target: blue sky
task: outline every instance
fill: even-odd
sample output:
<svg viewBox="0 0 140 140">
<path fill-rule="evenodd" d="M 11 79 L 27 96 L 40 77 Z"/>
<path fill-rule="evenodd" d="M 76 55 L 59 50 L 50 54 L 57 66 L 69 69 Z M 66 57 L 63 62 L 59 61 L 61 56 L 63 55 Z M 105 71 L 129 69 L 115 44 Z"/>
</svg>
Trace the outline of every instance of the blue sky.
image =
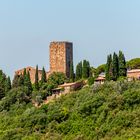
<svg viewBox="0 0 140 140">
<path fill-rule="evenodd" d="M 32 66 L 38 64 L 41 69 L 44 65 L 47 71 L 49 68 L 49 43 L 52 41 L 69 41 L 73 42 L 74 46 L 74 63 L 76 63 L 83 59 L 88 59 L 94 67 L 106 62 L 106 56 L 110 53 L 121 50 L 124 52 L 127 59 L 128 60 L 135 57 L 140 57 L 140 0 L 68 0 L 9 0 L 0 0 L 0 64 L 0 68 L 3 69 L 6 74 L 13 76 L 15 70 L 31 65 Z"/>
</svg>

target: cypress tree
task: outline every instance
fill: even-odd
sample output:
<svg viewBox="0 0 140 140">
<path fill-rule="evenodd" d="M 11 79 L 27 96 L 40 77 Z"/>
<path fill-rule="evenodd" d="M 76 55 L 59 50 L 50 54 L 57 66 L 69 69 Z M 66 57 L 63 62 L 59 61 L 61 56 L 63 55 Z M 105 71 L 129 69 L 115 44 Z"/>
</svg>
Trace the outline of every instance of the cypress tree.
<svg viewBox="0 0 140 140">
<path fill-rule="evenodd" d="M 82 61 L 78 63 L 76 67 L 76 77 L 75 75 L 76 79 L 76 80 L 80 80 L 82 77 Z"/>
<path fill-rule="evenodd" d="M 19 75 L 21 76 L 18 76 L 18 86 L 24 86 L 24 79 L 23 75 Z"/>
<path fill-rule="evenodd" d="M 74 82 L 74 70 L 73 61 L 70 65 L 70 81 Z"/>
<path fill-rule="evenodd" d="M 20 86 L 24 86 L 24 82 L 23 75 L 15 75 L 13 80 L 12 83 L 12 88 L 16 88 Z"/>
<path fill-rule="evenodd" d="M 6 78 L 6 82 L 5 89 L 6 87 L 6 92 L 10 90 L 11 88 L 11 81 L 9 75 L 7 79 Z"/>
<path fill-rule="evenodd" d="M 39 90 L 39 86 L 38 77 L 38 64 L 36 67 L 35 80 L 35 89 L 38 90 Z"/>
<path fill-rule="evenodd" d="M 90 65 L 88 61 L 84 60 L 83 62 L 82 75 L 83 78 L 86 79 L 90 76 Z"/>
<path fill-rule="evenodd" d="M 113 68 L 113 80 L 115 80 L 116 81 L 119 76 L 119 66 L 118 57 L 116 53 L 114 51 L 113 58 L 112 66 Z"/>
<path fill-rule="evenodd" d="M 4 71 L 0 70 L 0 99 L 2 99 L 5 95 L 5 90 L 6 90 L 5 86 L 6 80 L 6 75 L 2 72 Z"/>
<path fill-rule="evenodd" d="M 28 92 L 31 93 L 33 89 L 32 90 L 32 85 L 30 77 L 30 75 L 29 70 L 25 76 L 24 81 L 24 87 L 25 85 L 28 89 Z"/>
<path fill-rule="evenodd" d="M 109 80 L 107 81 L 111 80 L 111 77 L 112 73 L 111 75 L 112 71 L 112 55 L 111 54 L 107 56 L 106 70 L 106 80 Z"/>
<path fill-rule="evenodd" d="M 23 80 L 25 78 L 27 73 L 26 72 L 26 68 L 24 68 L 23 76 Z"/>
<path fill-rule="evenodd" d="M 44 67 L 43 66 L 42 71 L 41 84 L 42 84 L 47 82 L 46 77 L 46 72 Z"/>
<path fill-rule="evenodd" d="M 126 77 L 127 75 L 126 62 L 124 54 L 123 55 L 122 51 L 119 51 L 119 76 Z"/>
<path fill-rule="evenodd" d="M 79 68 L 79 64 L 77 64 L 76 69 L 76 80 L 79 80 L 80 79 L 80 75 L 79 77 L 80 73 Z"/>
<path fill-rule="evenodd" d="M 82 79 L 82 75 L 83 67 L 82 60 L 79 64 L 79 78 Z"/>
<path fill-rule="evenodd" d="M 91 69 L 89 61 L 87 61 L 87 74 L 88 78 L 87 76 L 88 79 L 91 75 Z"/>
<path fill-rule="evenodd" d="M 5 95 L 3 87 L 0 85 L 0 99 L 2 99 Z"/>
<path fill-rule="evenodd" d="M 109 59 L 110 55 L 108 55 L 107 58 L 106 68 L 105 73 L 106 80 L 109 81 L 109 70 L 110 64 Z"/>
<path fill-rule="evenodd" d="M 108 80 L 113 80 L 113 66 L 112 55 L 110 61 L 109 73 L 109 77 L 110 79 Z"/>
</svg>

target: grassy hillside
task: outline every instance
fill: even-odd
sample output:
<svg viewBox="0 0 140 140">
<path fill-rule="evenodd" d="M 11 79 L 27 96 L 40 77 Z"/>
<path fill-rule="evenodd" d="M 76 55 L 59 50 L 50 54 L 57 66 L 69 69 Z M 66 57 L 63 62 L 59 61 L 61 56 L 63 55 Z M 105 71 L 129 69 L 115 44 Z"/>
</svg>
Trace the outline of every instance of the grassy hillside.
<svg viewBox="0 0 140 140">
<path fill-rule="evenodd" d="M 0 100 L 0 140 L 139 140 L 140 138 L 140 82 L 110 82 L 103 85 L 86 88 L 69 95 L 61 97 L 54 102 L 47 105 L 43 105 L 40 109 L 33 107 L 24 88 L 20 88 L 11 90 L 1 102 Z"/>
</svg>

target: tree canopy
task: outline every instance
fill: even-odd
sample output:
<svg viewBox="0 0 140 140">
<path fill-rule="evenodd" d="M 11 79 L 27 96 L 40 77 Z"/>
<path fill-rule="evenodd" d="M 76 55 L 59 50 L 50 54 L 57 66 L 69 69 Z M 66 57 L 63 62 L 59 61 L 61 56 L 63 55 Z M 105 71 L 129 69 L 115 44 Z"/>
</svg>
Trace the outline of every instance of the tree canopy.
<svg viewBox="0 0 140 140">
<path fill-rule="evenodd" d="M 127 63 L 127 68 L 130 69 L 140 69 L 140 58 L 136 58 L 129 60 Z"/>
</svg>

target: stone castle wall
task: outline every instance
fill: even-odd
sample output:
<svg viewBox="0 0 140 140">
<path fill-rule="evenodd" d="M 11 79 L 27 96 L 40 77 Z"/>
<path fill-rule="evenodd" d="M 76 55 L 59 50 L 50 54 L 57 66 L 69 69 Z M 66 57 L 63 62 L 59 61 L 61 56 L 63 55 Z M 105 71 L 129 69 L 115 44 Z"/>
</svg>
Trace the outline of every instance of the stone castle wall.
<svg viewBox="0 0 140 140">
<path fill-rule="evenodd" d="M 29 70 L 31 82 L 32 84 L 35 83 L 35 77 L 36 69 L 32 67 L 29 67 L 25 68 L 26 70 L 27 73 Z M 24 72 L 24 68 L 15 72 L 15 75 L 23 75 Z M 38 74 L 39 82 L 41 80 L 42 74 L 42 70 L 38 70 Z M 48 79 L 49 76 L 49 72 L 46 72 L 46 76 Z"/>
<path fill-rule="evenodd" d="M 50 71 L 48 72 L 46 72 L 46 77 L 48 78 L 51 73 L 56 72 L 61 72 L 65 74 L 68 78 L 70 74 L 70 65 L 73 61 L 73 44 L 69 42 L 52 42 L 50 45 Z M 36 69 L 32 67 L 30 67 L 30 66 L 26 68 L 27 73 L 29 70 L 31 81 L 33 84 L 35 81 L 35 77 Z M 17 75 L 19 75 L 23 74 L 24 70 L 25 69 L 21 69 L 17 71 L 14 73 Z M 40 69 L 38 72 L 39 80 L 41 80 L 42 71 Z"/>
<path fill-rule="evenodd" d="M 67 77 L 69 77 L 70 69 L 70 63 L 73 62 L 73 47 L 72 43 L 66 42 L 52 42 L 50 45 L 50 72 L 61 72 L 65 73 Z"/>
</svg>

